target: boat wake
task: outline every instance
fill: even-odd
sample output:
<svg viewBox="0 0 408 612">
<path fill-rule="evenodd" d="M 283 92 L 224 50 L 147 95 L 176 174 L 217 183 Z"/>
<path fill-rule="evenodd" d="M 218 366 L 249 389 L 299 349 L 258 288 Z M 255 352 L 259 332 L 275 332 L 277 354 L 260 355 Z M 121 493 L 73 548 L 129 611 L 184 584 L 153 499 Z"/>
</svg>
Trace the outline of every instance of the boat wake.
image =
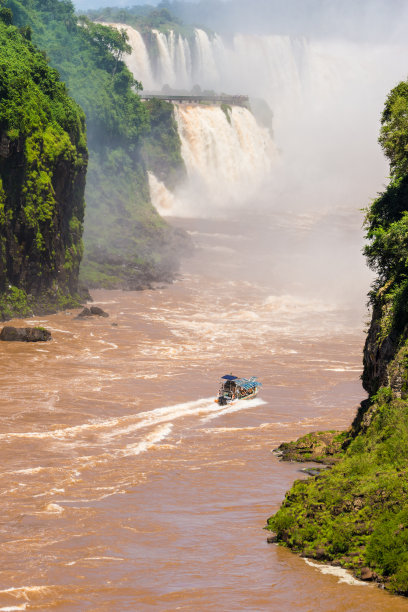
<svg viewBox="0 0 408 612">
<path fill-rule="evenodd" d="M 256 407 L 266 403 L 265 401 L 259 398 L 255 398 L 251 400 L 238 400 L 229 405 L 225 408 L 221 409 L 219 408 L 216 412 L 209 415 L 201 419 L 202 422 L 205 423 L 220 417 L 224 415 L 233 413 Z"/>
</svg>

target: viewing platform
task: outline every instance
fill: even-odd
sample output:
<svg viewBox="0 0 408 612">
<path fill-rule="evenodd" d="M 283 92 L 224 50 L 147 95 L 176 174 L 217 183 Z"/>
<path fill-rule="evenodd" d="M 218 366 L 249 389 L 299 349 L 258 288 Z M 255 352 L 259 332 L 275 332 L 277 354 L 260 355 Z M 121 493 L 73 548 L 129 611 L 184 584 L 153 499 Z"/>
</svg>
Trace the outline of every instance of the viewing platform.
<svg viewBox="0 0 408 612">
<path fill-rule="evenodd" d="M 245 107 L 249 106 L 249 97 L 245 95 L 221 95 L 217 96 L 201 95 L 189 95 L 167 94 L 147 94 L 141 93 L 140 95 L 141 99 L 146 101 L 148 100 L 157 99 L 164 100 L 168 102 L 192 104 L 190 103 L 201 104 L 226 104 L 232 106 L 240 106 Z"/>
</svg>

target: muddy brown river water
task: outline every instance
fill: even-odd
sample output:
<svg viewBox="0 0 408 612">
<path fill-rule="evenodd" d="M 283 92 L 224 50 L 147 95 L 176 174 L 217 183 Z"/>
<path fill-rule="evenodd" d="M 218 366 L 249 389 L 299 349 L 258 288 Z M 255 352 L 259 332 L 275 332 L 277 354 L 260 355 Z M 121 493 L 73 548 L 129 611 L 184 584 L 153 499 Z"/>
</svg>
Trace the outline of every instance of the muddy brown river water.
<svg viewBox="0 0 408 612">
<path fill-rule="evenodd" d="M 234 611 L 238 610 L 367 611 L 408 610 L 408 602 L 353 579 L 344 572 L 308 563 L 283 548 L 267 544 L 264 526 L 295 478 L 304 478 L 300 465 L 280 463 L 271 452 L 279 443 L 317 429 L 347 428 L 364 393 L 359 381 L 364 336 L 361 314 L 334 306 L 328 301 L 278 292 L 249 273 L 253 260 L 237 274 L 232 274 L 238 256 L 231 258 L 234 241 L 200 225 L 191 229 L 201 247 L 175 284 L 146 292 L 94 291 L 93 297 L 111 316 L 107 319 L 73 320 L 74 311 L 26 321 L 30 325 L 42 325 L 52 330 L 53 341 L 46 344 L 0 343 L 0 451 L 1 455 L 0 610 L 117 611 Z M 231 371 L 243 376 L 258 375 L 264 386 L 257 399 L 221 408 L 213 402 L 221 375 Z"/>
</svg>

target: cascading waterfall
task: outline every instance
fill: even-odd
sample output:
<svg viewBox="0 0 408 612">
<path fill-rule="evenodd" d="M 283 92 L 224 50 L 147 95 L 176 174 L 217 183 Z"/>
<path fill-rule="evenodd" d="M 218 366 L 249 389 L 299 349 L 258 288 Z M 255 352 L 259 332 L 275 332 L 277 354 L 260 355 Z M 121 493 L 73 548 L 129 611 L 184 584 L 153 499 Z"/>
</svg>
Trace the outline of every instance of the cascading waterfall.
<svg viewBox="0 0 408 612">
<path fill-rule="evenodd" d="M 303 100 L 308 90 L 313 89 L 313 94 L 320 97 L 341 87 L 343 70 L 351 71 L 352 57 L 346 67 L 342 66 L 339 58 L 329 52 L 323 53 L 318 43 L 312 43 L 303 38 L 294 38 L 282 35 L 260 36 L 237 34 L 228 43 L 216 34 L 210 37 L 204 30 L 196 28 L 189 39 L 173 31 L 165 33 L 152 29 L 153 43 L 147 44 L 140 33 L 129 26 L 121 24 L 109 24 L 126 30 L 132 49 L 132 54 L 124 58 L 137 80 L 142 81 L 145 91 L 161 91 L 164 84 L 178 90 L 189 90 L 198 83 L 202 89 L 212 89 L 219 92 L 242 93 L 264 98 L 273 107 L 275 114 L 281 109 Z"/>
<path fill-rule="evenodd" d="M 255 195 L 269 175 L 273 161 L 277 155 L 269 130 L 258 125 L 252 113 L 246 108 L 234 107 L 224 112 L 219 106 L 181 105 L 175 105 L 175 116 L 182 145 L 182 154 L 187 168 L 188 180 L 173 196 L 151 173 L 150 180 L 152 200 L 160 214 L 182 216 L 213 216 L 218 212 L 237 207 L 247 203 Z"/>
<path fill-rule="evenodd" d="M 405 45 L 368 43 L 362 44 L 344 40 L 325 39 L 317 40 L 281 35 L 259 35 L 237 34 L 227 40 L 216 34 L 210 35 L 197 27 L 188 38 L 174 31 L 164 33 L 153 29 L 147 39 L 130 27 L 115 24 L 126 29 L 133 51 L 125 60 L 137 80 L 142 81 L 145 92 L 160 92 L 165 84 L 176 90 L 189 92 L 197 83 L 204 90 L 242 94 L 265 100 L 273 112 L 273 132 L 277 148 L 283 151 L 285 159 L 279 175 L 275 174 L 266 193 L 273 191 L 281 207 L 301 206 L 320 211 L 342 205 L 351 198 L 349 186 L 353 183 L 353 196 L 359 204 L 367 199 L 367 194 L 380 189 L 387 172 L 386 165 L 376 142 L 378 121 L 386 94 L 405 74 L 404 58 L 406 54 Z M 168 194 L 166 208 L 169 213 L 196 214 L 212 209 L 224 198 L 224 204 L 235 205 L 250 197 L 262 184 L 266 175 L 276 159 L 270 135 L 254 122 L 250 127 L 257 140 L 256 146 L 245 125 L 251 115 L 246 109 L 233 108 L 230 125 L 221 110 L 210 107 L 178 107 L 175 111 L 180 132 L 190 185 L 200 186 L 200 197 L 195 197 L 187 204 L 188 189 L 185 185 L 184 196 Z M 152 194 L 161 192 L 160 201 L 164 202 L 165 187 L 151 177 Z M 345 158 L 348 172 L 345 181 L 344 168 Z M 257 146 L 262 155 L 254 154 Z M 364 103 L 369 94 L 370 104 Z M 246 132 L 245 139 L 238 137 Z"/>
</svg>

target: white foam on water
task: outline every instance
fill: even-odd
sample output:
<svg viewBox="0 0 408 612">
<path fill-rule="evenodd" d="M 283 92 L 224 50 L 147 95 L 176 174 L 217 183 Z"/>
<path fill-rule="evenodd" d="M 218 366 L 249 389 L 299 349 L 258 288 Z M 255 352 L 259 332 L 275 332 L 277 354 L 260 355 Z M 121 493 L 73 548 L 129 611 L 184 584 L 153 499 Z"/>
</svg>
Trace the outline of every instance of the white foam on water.
<svg viewBox="0 0 408 612">
<path fill-rule="evenodd" d="M 304 560 L 308 565 L 317 569 L 323 574 L 332 575 L 340 579 L 337 581 L 340 583 L 345 583 L 349 585 L 358 586 L 368 586 L 368 583 L 357 579 L 352 576 L 349 571 L 343 568 L 327 565 L 315 563 L 308 559 L 304 558 Z"/>
<path fill-rule="evenodd" d="M 326 371 L 339 372 L 352 372 L 361 373 L 362 369 L 363 368 L 344 367 L 346 368 L 327 368 L 323 369 Z"/>
<path fill-rule="evenodd" d="M 219 409 L 216 414 L 212 414 L 208 416 L 201 419 L 203 423 L 210 421 L 225 415 L 241 411 L 246 409 L 250 409 L 267 403 L 260 398 L 256 398 L 252 400 L 239 400 L 233 404 L 223 409 Z"/>
<path fill-rule="evenodd" d="M 6 472 L 8 474 L 12 474 L 10 473 L 17 474 L 32 474 L 37 473 L 45 469 L 47 469 L 40 466 L 37 467 L 18 470 Z"/>
<path fill-rule="evenodd" d="M 234 433 L 240 431 L 255 431 L 260 429 L 264 429 L 270 427 L 271 423 L 264 423 L 258 426 L 238 427 L 217 427 L 202 429 L 206 433 L 212 434 L 229 433 Z"/>
<path fill-rule="evenodd" d="M 105 351 L 118 349 L 118 345 L 112 342 L 110 342 L 100 339 L 102 340 L 98 340 L 98 344 L 99 343 L 107 346 L 105 347 L 107 348 L 101 349 L 101 352 L 105 352 Z"/>
<path fill-rule="evenodd" d="M 13 596 L 18 599 L 23 598 L 27 601 L 29 601 L 29 596 L 32 594 L 38 595 L 39 594 L 47 594 L 56 587 L 52 585 L 43 585 L 41 586 L 33 586 L 11 587 L 6 589 L 0 590 L 0 594 L 9 594 Z"/>
<path fill-rule="evenodd" d="M 27 608 L 27 604 L 21 604 L 23 605 L 13 606 L 0 607 L 0 612 L 12 612 L 20 610 L 26 610 Z"/>
<path fill-rule="evenodd" d="M 123 561 L 126 559 L 119 557 L 102 556 L 100 557 L 86 557 L 79 559 L 78 560 L 69 562 L 64 565 L 68 566 L 72 566 L 84 561 Z"/>
<path fill-rule="evenodd" d="M 152 432 L 147 435 L 143 440 L 135 444 L 128 445 L 123 449 L 115 451 L 114 456 L 119 457 L 126 457 L 134 455 L 138 455 L 148 450 L 155 445 L 167 437 L 171 432 L 173 428 L 172 424 L 167 424 L 157 428 Z"/>
<path fill-rule="evenodd" d="M 51 503 L 47 505 L 43 511 L 43 513 L 50 514 L 60 514 L 64 512 L 64 508 L 59 505 L 55 503 Z"/>
<path fill-rule="evenodd" d="M 112 450 L 107 448 L 104 454 L 93 456 L 82 456 L 77 459 L 82 467 L 88 467 L 94 463 L 98 464 L 107 460 L 111 457 L 118 457 L 136 455 L 146 450 L 161 439 L 169 435 L 174 421 L 182 418 L 200 416 L 203 423 L 223 415 L 257 407 L 265 403 L 262 399 L 242 400 L 222 409 L 211 397 L 159 408 L 135 414 L 101 420 L 95 420 L 76 426 L 38 432 L 13 432 L 0 435 L 0 439 L 9 440 L 13 438 L 48 439 L 67 442 L 77 438 L 76 443 L 80 443 L 80 435 L 97 432 L 100 444 L 106 444 L 118 438 L 129 435 L 141 429 L 162 426 L 146 435 L 143 439 L 135 444 L 128 445 L 121 449 Z M 46 469 L 39 466 L 17 471 L 19 473 L 28 474 Z"/>
</svg>

